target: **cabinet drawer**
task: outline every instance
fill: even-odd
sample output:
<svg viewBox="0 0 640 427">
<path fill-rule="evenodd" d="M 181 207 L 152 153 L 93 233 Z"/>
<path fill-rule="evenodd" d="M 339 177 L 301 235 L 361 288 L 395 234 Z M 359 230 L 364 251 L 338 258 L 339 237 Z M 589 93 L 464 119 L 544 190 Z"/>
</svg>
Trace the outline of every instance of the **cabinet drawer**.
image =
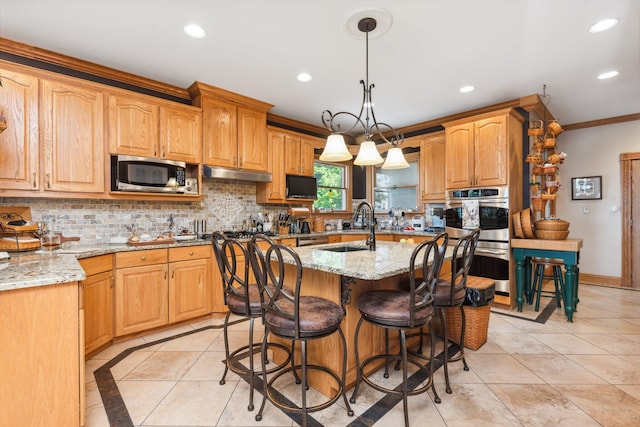
<svg viewBox="0 0 640 427">
<path fill-rule="evenodd" d="M 116 254 L 116 268 L 136 267 L 140 266 L 164 263 L 168 262 L 168 249 L 154 249 L 150 250 L 135 251 Z"/>
<path fill-rule="evenodd" d="M 113 270 L 113 255 L 109 254 L 110 255 L 103 255 L 79 260 L 80 265 L 84 270 L 86 275 L 88 276 Z"/>
<path fill-rule="evenodd" d="M 192 259 L 209 258 L 212 256 L 212 249 L 210 245 L 203 245 L 201 246 L 191 246 L 179 248 L 171 248 L 169 251 L 169 261 L 171 262 L 188 260 Z"/>
</svg>

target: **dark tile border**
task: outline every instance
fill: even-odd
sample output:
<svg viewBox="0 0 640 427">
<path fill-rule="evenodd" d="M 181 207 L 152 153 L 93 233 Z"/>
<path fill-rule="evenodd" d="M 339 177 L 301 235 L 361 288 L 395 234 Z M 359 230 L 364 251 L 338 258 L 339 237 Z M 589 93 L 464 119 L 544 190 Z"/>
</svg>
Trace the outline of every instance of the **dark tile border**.
<svg viewBox="0 0 640 427">
<path fill-rule="evenodd" d="M 212 325 L 196 329 L 126 349 L 94 371 L 94 375 L 110 425 L 114 427 L 135 427 L 125 403 L 121 395 L 116 382 L 111 373 L 111 369 L 132 353 L 148 347 L 211 329 L 222 329 L 224 325 Z M 389 393 L 348 424 L 348 427 L 368 427 L 373 425 L 403 399 L 399 393 Z M 410 389 L 415 388 L 427 379 L 427 373 L 420 369 L 408 379 Z M 255 389 L 262 394 L 264 389 L 264 383 L 259 376 L 254 381 Z M 293 421 L 300 425 L 302 421 L 301 415 L 285 412 Z M 307 426 L 323 426 L 316 420 L 308 414 L 307 419 Z M 444 354 L 440 353 L 436 358 L 436 365 L 434 365 L 434 372 L 441 367 Z M 458 344 L 452 343 L 449 348 L 449 354 L 455 354 L 459 349 Z M 275 394 L 278 399 L 291 404 L 283 395 Z M 233 325 L 246 321 L 246 319 L 242 319 L 229 323 Z M 246 377 L 242 376 L 244 380 L 249 381 Z M 400 391 L 400 385 L 395 390 Z M 429 370 L 429 364 L 425 367 Z"/>
</svg>

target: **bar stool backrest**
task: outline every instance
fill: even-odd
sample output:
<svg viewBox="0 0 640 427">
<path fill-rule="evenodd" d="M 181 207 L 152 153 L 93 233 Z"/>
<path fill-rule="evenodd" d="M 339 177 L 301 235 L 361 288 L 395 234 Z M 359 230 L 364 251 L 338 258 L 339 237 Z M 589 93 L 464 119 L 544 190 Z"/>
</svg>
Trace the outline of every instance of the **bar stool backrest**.
<svg viewBox="0 0 640 427">
<path fill-rule="evenodd" d="M 467 278 L 478 242 L 480 234 L 480 228 L 475 229 L 458 240 L 453 251 L 453 258 L 451 264 L 451 278 L 450 297 L 449 301 L 454 301 L 455 292 L 461 289 L 466 288 Z"/>
<path fill-rule="evenodd" d="M 216 232 L 211 237 L 213 250 L 222 279 L 225 305 L 230 294 L 243 298 L 245 302 L 246 312 L 250 312 L 249 307 L 250 307 L 248 287 L 249 285 L 249 272 L 248 251 L 242 243 L 235 239 L 229 238 L 224 233 Z M 243 263 L 238 262 L 241 256 L 245 258 Z"/>
</svg>

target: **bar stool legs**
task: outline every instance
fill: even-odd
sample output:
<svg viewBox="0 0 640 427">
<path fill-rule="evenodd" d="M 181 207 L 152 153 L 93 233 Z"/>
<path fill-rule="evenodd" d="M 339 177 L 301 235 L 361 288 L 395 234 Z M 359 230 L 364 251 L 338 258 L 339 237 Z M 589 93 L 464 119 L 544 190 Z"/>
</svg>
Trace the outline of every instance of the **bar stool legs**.
<svg viewBox="0 0 640 427">
<path fill-rule="evenodd" d="M 550 297 L 555 298 L 557 306 L 560 309 L 564 293 L 564 281 L 560 264 L 556 262 L 546 260 L 542 261 L 533 260 L 534 274 L 532 283 L 531 300 L 529 303 L 533 303 L 534 294 L 536 299 L 534 308 L 537 313 L 539 310 L 541 297 Z M 547 291 L 543 290 L 544 280 L 551 277 L 552 277 L 554 282 L 554 291 Z M 552 270 L 552 276 L 545 276 L 545 270 L 547 266 L 551 266 Z"/>
</svg>

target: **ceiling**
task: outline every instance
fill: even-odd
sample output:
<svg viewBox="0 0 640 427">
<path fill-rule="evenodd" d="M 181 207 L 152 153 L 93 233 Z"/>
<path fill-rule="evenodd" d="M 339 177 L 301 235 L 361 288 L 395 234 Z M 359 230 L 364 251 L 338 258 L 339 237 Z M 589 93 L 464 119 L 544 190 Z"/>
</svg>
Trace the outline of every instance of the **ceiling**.
<svg viewBox="0 0 640 427">
<path fill-rule="evenodd" d="M 640 113 L 640 0 L 625 0 L 333 0 L 134 0 L 87 1 L 83 0 L 0 0 L 0 37 L 6 38 L 181 87 L 200 81 L 276 105 L 271 113 L 319 126 L 322 110 L 359 112 L 362 96 L 360 80 L 365 78 L 365 40 L 347 25 L 350 17 L 367 9 L 392 16 L 389 30 L 369 41 L 369 83 L 374 83 L 373 96 L 376 118 L 397 128 L 533 94 L 542 94 L 545 84 L 549 109 L 564 125 Z M 609 31 L 591 35 L 586 29 L 597 21 L 611 16 L 621 19 L 618 25 Z M 208 34 L 203 40 L 185 36 L 184 25 L 197 22 Z M 616 69 L 620 76 L 607 80 L 597 80 L 598 73 Z M 313 80 L 304 84 L 295 79 L 300 72 L 311 73 Z M 474 85 L 476 90 L 465 95 L 457 91 L 463 85 Z"/>
</svg>

